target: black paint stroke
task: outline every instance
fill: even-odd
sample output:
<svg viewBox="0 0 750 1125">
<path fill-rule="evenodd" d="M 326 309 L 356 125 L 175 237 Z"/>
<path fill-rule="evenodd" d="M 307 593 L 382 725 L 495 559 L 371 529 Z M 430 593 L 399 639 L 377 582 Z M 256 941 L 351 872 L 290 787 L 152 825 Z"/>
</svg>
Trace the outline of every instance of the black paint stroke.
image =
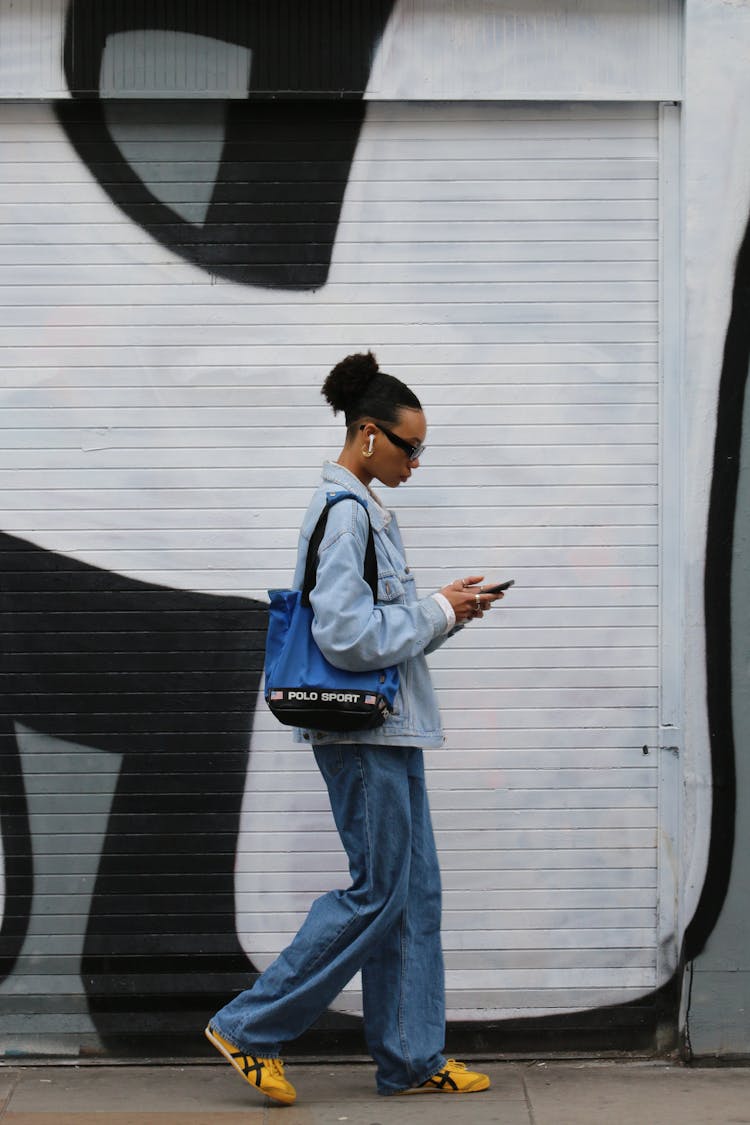
<svg viewBox="0 0 750 1125">
<path fill-rule="evenodd" d="M 727 328 L 721 373 L 707 533 L 704 587 L 706 641 L 707 698 L 712 768 L 712 811 L 707 869 L 700 898 L 685 936 L 685 956 L 690 961 L 702 951 L 720 915 L 728 891 L 734 855 L 736 802 L 735 738 L 733 728 L 731 642 L 731 582 L 737 495 L 741 453 L 743 408 L 750 360 L 750 226 L 749 222 L 737 257 L 730 316 Z"/>
<path fill-rule="evenodd" d="M 65 75 L 74 100 L 57 102 L 57 115 L 81 159 L 118 207 L 156 240 L 212 274 L 243 284 L 292 290 L 316 289 L 326 283 L 346 188 L 366 108 L 362 100 L 375 51 L 395 0 L 159 0 L 73 0 L 68 11 L 64 52 Z M 225 102 L 225 144 L 206 221 L 193 225 L 160 201 L 127 163 L 110 132 L 99 92 L 99 77 L 105 42 L 110 35 L 135 29 L 184 31 L 251 48 L 252 62 L 247 101 Z M 143 102 L 119 102 L 120 112 L 144 113 L 159 121 L 159 99 Z M 186 122 L 190 121 L 190 100 L 182 103 Z"/>
<path fill-rule="evenodd" d="M 136 1020 L 141 1031 L 152 1021 L 152 1032 L 191 995 L 224 1002 L 230 989 L 246 986 L 253 969 L 239 943 L 235 922 L 234 869 L 254 710 L 262 672 L 267 606 L 242 598 L 173 590 L 126 578 L 0 533 L 0 715 L 5 728 L 0 742 L 4 851 L 10 865 L 1 950 L 5 974 L 10 971 L 28 927 L 31 904 L 29 824 L 13 721 L 61 741 L 123 756 L 89 914 L 81 969 L 92 1015 L 102 1040 L 115 1051 L 135 1012 L 157 1010 Z M 81 831 L 85 832 L 85 793 L 81 793 Z"/>
<path fill-rule="evenodd" d="M 284 102 L 272 103 L 226 102 L 225 144 L 204 223 L 192 224 L 155 196 L 127 162 L 110 134 L 103 102 L 59 101 L 55 106 L 58 118 L 81 159 L 113 201 L 136 224 L 171 251 L 215 276 L 246 285 L 291 290 L 313 290 L 327 282 L 346 187 L 364 113 L 364 102 Z M 120 103 L 120 110 L 141 119 L 159 121 L 161 102 Z M 176 103 L 189 123 L 191 102 Z"/>
<path fill-rule="evenodd" d="M 0 980 L 10 973 L 19 955 L 29 929 L 33 892 L 33 862 L 29 813 L 20 757 L 13 718 L 3 714 L 0 718 L 0 830 L 3 834 L 3 857 L 5 888 L 5 904 L 0 933 Z M 0 633 L 0 645 L 4 641 Z"/>
<path fill-rule="evenodd" d="M 182 32 L 206 37 L 247 48 L 252 52 L 252 65 L 248 93 L 276 98 L 307 96 L 360 98 L 366 89 L 374 54 L 394 5 L 394 0 L 105 0 L 71 0 L 67 14 L 64 48 L 64 68 L 68 87 L 75 98 L 98 98 L 102 56 L 107 38 L 120 32 L 152 30 Z"/>
</svg>

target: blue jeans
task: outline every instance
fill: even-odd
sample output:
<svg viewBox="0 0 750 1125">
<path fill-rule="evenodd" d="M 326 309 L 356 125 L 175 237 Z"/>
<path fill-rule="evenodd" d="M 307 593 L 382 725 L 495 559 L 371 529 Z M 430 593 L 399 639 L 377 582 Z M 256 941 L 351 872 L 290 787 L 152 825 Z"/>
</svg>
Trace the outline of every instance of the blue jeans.
<svg viewBox="0 0 750 1125">
<path fill-rule="evenodd" d="M 426 792 L 422 750 L 404 747 L 335 744 L 315 747 L 316 759 L 327 785 L 335 821 L 350 862 L 351 886 L 318 897 L 293 941 L 249 989 L 239 994 L 215 1015 L 210 1026 L 241 1051 L 264 1057 L 278 1057 L 282 1045 L 300 1035 L 323 1013 L 358 970 L 362 971 L 364 1025 L 368 1047 L 377 1065 L 377 1088 L 386 1095 L 420 1084 L 442 1068 L 445 1021 L 444 972 L 440 933 L 441 915 L 440 875 Z"/>
</svg>

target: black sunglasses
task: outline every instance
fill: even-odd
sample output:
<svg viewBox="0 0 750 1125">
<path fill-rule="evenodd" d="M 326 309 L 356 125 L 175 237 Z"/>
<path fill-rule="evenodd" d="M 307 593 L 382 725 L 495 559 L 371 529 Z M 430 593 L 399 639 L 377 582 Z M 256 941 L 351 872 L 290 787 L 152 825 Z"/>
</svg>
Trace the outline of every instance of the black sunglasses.
<svg viewBox="0 0 750 1125">
<path fill-rule="evenodd" d="M 426 448 L 425 442 L 418 445 L 413 445 L 394 433 L 379 422 L 374 423 L 377 427 L 388 439 L 392 444 L 402 450 L 407 456 L 410 461 L 419 459 L 423 454 Z M 359 430 L 364 430 L 366 424 L 361 424 Z"/>
</svg>

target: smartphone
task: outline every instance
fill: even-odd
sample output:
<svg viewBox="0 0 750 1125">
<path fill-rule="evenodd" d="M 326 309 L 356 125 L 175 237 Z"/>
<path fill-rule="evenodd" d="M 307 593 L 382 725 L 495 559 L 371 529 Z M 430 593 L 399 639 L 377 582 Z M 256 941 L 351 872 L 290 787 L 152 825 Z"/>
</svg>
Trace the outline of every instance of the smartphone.
<svg viewBox="0 0 750 1125">
<path fill-rule="evenodd" d="M 504 591 L 514 585 L 514 580 L 511 579 L 502 583 L 487 587 L 487 586 L 481 588 L 482 593 L 496 594 Z"/>
</svg>

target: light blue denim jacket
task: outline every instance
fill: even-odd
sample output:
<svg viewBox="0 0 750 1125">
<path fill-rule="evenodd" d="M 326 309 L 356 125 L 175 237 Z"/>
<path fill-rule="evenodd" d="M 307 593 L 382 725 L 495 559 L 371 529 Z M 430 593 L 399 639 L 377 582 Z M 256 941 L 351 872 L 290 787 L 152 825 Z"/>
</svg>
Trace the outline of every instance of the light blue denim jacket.
<svg viewBox="0 0 750 1125">
<path fill-rule="evenodd" d="M 348 490 L 365 500 L 374 535 L 378 572 L 378 600 L 373 606 L 371 589 L 362 576 L 368 531 L 366 514 L 360 503 L 345 501 L 331 507 L 319 554 L 316 584 L 310 599 L 314 613 L 313 636 L 326 658 L 335 666 L 353 671 L 373 669 L 394 664 L 399 666 L 400 684 L 392 715 L 376 730 L 345 733 L 295 730 L 295 740 L 318 744 L 341 743 L 393 744 L 429 748 L 442 746 L 443 736 L 438 707 L 425 655 L 440 645 L 448 635 L 448 620 L 435 597 L 418 598 L 414 579 L 404 557 L 404 548 L 394 513 L 385 513 L 362 483 L 346 469 L 336 463 L 325 462 L 321 480 L 302 523 L 293 588 L 302 588 L 308 543 L 328 494 Z"/>
</svg>

